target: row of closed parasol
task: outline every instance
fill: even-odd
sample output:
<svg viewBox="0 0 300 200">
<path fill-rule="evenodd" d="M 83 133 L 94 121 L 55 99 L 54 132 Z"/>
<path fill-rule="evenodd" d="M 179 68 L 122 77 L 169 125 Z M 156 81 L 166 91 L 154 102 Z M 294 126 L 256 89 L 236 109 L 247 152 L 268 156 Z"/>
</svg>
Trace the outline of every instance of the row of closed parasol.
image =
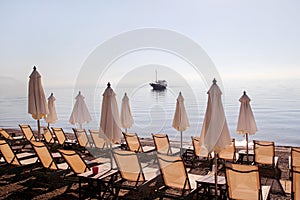
<svg viewBox="0 0 300 200">
<path fill-rule="evenodd" d="M 121 117 L 119 117 L 117 102 L 115 96 L 116 96 L 109 83 L 103 94 L 103 96 L 100 125 L 100 129 L 104 132 L 108 139 L 114 143 L 120 143 L 121 137 L 122 136 L 120 126 L 126 129 L 132 126 L 133 120 L 130 109 L 129 104 L 129 100 L 126 94 L 126 92 L 122 102 Z M 58 120 L 56 112 L 55 103 L 55 98 L 52 92 L 48 100 L 48 106 L 47 104 L 41 79 L 41 76 L 34 66 L 32 73 L 29 78 L 28 95 L 28 113 L 32 115 L 33 119 L 37 119 L 38 133 L 38 138 L 40 138 L 40 119 L 44 118 L 48 124 L 54 124 Z M 92 119 L 84 100 L 84 97 L 79 90 L 79 94 L 74 98 L 76 99 L 69 121 L 72 124 L 79 124 L 81 130 L 83 123 L 89 123 Z"/>
<path fill-rule="evenodd" d="M 217 177 L 217 154 L 228 145 L 232 144 L 227 123 L 222 103 L 221 97 L 222 93 L 216 82 L 214 78 L 213 83 L 208 92 L 208 99 L 206 111 L 201 133 L 200 139 L 200 143 L 208 153 L 214 152 L 214 164 L 216 167 L 214 167 L 215 183 L 215 188 L 217 188 L 217 184 L 218 182 Z M 248 154 L 248 133 L 253 134 L 257 131 L 257 129 L 253 114 L 249 103 L 251 99 L 246 95 L 245 91 L 243 95 L 240 99 L 241 104 L 238 122 L 237 129 L 238 133 L 246 134 L 247 150 L 247 156 Z M 217 200 L 217 189 L 215 189 L 215 197 Z"/>
<path fill-rule="evenodd" d="M 230 136 L 221 100 L 221 96 L 222 92 L 214 80 L 212 85 L 208 92 L 208 103 L 201 134 L 201 142 L 208 152 L 215 151 L 219 151 L 228 144 L 230 144 Z M 131 112 L 127 95 L 125 94 L 122 101 L 121 116 L 119 116 L 115 94 L 110 86 L 109 82 L 103 96 L 100 125 L 100 126 L 104 133 L 114 133 L 112 134 L 106 134 L 112 142 L 119 142 L 121 135 L 121 131 L 120 126 L 126 129 L 131 127 L 134 121 Z M 57 121 L 57 116 L 54 103 L 55 99 L 52 92 L 48 100 L 48 106 L 46 106 L 46 101 L 41 81 L 41 76 L 36 69 L 35 66 L 32 73 L 30 76 L 28 98 L 28 111 L 38 123 L 38 133 L 40 138 L 40 125 L 39 120 L 45 118 L 46 122 L 52 124 Z M 238 133 L 246 134 L 247 148 L 248 152 L 248 134 L 254 134 L 257 130 L 253 114 L 249 103 L 250 99 L 244 91 L 244 95 L 240 98 L 241 105 L 237 129 Z M 182 149 L 182 132 L 189 128 L 189 122 L 184 105 L 184 99 L 180 91 L 177 101 L 175 113 L 172 126 L 177 130 L 180 131 L 180 143 Z M 82 124 L 90 122 L 92 119 L 80 91 L 76 98 L 76 101 L 69 122 L 72 124 L 78 123 L 82 129 Z M 217 139 L 215 138 L 223 138 L 223 140 Z M 223 132 L 225 136 L 221 137 Z M 214 137 L 207 137 L 211 135 Z"/>
<path fill-rule="evenodd" d="M 200 137 L 201 150 L 204 155 L 210 153 L 214 152 L 214 164 L 216 167 L 213 167 L 214 171 L 215 181 L 215 188 L 217 188 L 217 182 L 218 184 L 217 176 L 217 154 L 228 145 L 231 145 L 231 140 L 223 106 L 221 97 L 222 93 L 214 78 L 212 85 L 208 91 L 208 100 L 204 120 Z M 257 130 L 256 123 L 249 103 L 251 99 L 246 95 L 245 91 L 243 95 L 239 100 L 241 103 L 239 116 L 238 121 L 237 129 L 237 133 L 245 134 L 246 138 L 247 160 L 248 158 L 248 134 L 254 134 Z M 182 94 L 180 92 L 177 102 L 176 110 L 173 123 L 174 128 L 181 132 L 181 149 L 182 147 L 182 131 L 186 130 L 189 126 L 187 115 L 184 107 Z M 215 190 L 215 197 L 217 200 L 217 190 Z"/>
</svg>

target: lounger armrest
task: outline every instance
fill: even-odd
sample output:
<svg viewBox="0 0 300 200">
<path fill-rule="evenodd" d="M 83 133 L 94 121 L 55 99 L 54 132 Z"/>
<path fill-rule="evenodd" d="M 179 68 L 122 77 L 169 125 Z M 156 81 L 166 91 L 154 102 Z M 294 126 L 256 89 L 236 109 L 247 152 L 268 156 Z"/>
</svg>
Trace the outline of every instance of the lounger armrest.
<svg viewBox="0 0 300 200">
<path fill-rule="evenodd" d="M 155 151 L 155 147 L 151 146 L 144 146 L 142 147 L 144 152 L 145 153 L 149 153 Z"/>
<path fill-rule="evenodd" d="M 288 169 L 291 170 L 292 169 L 291 164 L 292 166 L 291 161 L 291 156 L 289 156 L 288 159 Z"/>
<path fill-rule="evenodd" d="M 269 197 L 269 193 L 271 188 L 271 186 L 261 186 L 262 192 L 262 200 L 266 200 L 270 198 L 267 197 Z"/>
<path fill-rule="evenodd" d="M 147 180 L 143 183 L 144 184 L 139 187 L 139 191 L 145 191 L 146 188 L 151 184 L 159 179 L 163 178 L 161 176 L 161 174 L 157 174 L 159 175 L 154 176 L 148 180 Z"/>
<path fill-rule="evenodd" d="M 239 159 L 239 153 L 235 153 L 235 161 L 233 162 L 237 162 Z"/>
<path fill-rule="evenodd" d="M 275 156 L 274 159 L 274 166 L 275 168 L 278 167 L 278 156 Z"/>
</svg>

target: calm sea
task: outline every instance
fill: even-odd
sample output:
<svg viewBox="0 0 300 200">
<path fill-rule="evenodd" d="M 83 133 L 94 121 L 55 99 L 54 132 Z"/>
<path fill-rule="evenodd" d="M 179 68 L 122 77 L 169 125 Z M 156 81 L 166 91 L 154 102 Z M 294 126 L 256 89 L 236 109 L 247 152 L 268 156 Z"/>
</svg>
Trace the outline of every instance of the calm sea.
<svg viewBox="0 0 300 200">
<path fill-rule="evenodd" d="M 236 134 L 236 128 L 240 104 L 238 100 L 245 89 L 251 100 L 251 105 L 259 131 L 255 135 L 250 136 L 250 140 L 257 139 L 275 141 L 276 145 L 285 145 L 300 146 L 300 84 L 300 80 L 258 80 L 254 81 L 223 81 L 223 103 L 229 128 L 232 136 L 239 141 L 246 140 L 243 136 Z M 135 122 L 133 126 L 129 131 L 138 133 L 139 137 L 150 138 L 152 133 L 167 133 L 171 140 L 180 140 L 180 135 L 176 130 L 172 128 L 172 123 L 178 94 L 180 90 L 185 98 L 185 105 L 190 123 L 190 127 L 187 131 L 183 132 L 183 138 L 185 142 L 191 142 L 191 136 L 199 136 L 200 134 L 207 102 L 207 91 L 210 87 L 203 84 L 195 85 L 188 87 L 169 83 L 168 89 L 162 92 L 152 91 L 151 87 L 147 84 L 136 86 L 129 85 L 113 86 L 117 95 L 117 99 L 120 111 L 121 99 L 126 91 L 130 99 L 131 109 Z M 27 112 L 27 92 L 21 92 L 16 94 L 12 95 L 2 95 L 0 98 L 0 127 L 9 128 L 18 128 L 18 124 L 22 123 L 31 125 L 34 130 L 37 126 L 36 123 Z M 52 126 L 57 127 L 61 127 L 68 132 L 72 132 L 70 128 L 75 127 L 69 123 L 69 119 L 76 94 L 79 91 L 74 91 L 73 88 L 47 88 L 46 86 L 45 91 L 47 98 L 52 91 L 56 99 L 56 108 L 59 121 Z M 90 129 L 98 129 L 99 125 L 102 96 L 105 87 L 86 89 L 80 92 L 85 96 L 93 121 L 83 125 L 83 128 Z M 41 125 L 46 125 L 45 121 L 41 120 Z"/>
</svg>

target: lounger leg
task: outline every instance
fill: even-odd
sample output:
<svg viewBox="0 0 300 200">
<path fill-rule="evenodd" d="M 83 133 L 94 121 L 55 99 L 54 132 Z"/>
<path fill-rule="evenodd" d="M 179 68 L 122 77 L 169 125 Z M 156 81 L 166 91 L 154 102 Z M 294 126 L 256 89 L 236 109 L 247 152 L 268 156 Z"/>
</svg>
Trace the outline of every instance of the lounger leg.
<svg viewBox="0 0 300 200">
<path fill-rule="evenodd" d="M 282 195 L 286 196 L 285 190 L 284 189 L 281 183 L 280 184 L 280 179 L 276 179 L 278 184 L 279 184 L 279 186 L 281 190 Z"/>
<path fill-rule="evenodd" d="M 79 179 L 79 199 L 81 199 L 81 176 Z"/>
<path fill-rule="evenodd" d="M 115 191 L 116 189 L 115 194 L 115 198 L 113 199 L 118 199 L 118 195 L 119 195 L 120 188 L 116 188 Z"/>
</svg>

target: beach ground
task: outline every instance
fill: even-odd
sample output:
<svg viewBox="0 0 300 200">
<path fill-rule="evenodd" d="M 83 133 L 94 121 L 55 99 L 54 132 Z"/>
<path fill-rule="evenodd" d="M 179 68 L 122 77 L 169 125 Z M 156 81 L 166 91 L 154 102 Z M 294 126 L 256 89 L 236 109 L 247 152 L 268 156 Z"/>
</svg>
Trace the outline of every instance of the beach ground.
<svg viewBox="0 0 300 200">
<path fill-rule="evenodd" d="M 75 181 L 71 188 L 67 190 L 67 189 L 70 184 L 68 180 L 60 179 L 56 184 L 49 187 L 49 179 L 51 183 L 51 178 L 40 175 L 39 170 L 35 170 L 31 171 L 30 168 L 24 170 L 16 177 L 14 173 L 8 174 L 7 173 L 3 174 L 2 172 L 5 167 L 0 165 L 0 171 L 1 175 L 0 182 L 0 199 L 46 199 L 77 199 L 79 196 L 79 185 Z M 276 154 L 279 158 L 279 167 L 282 171 L 281 180 L 283 181 L 284 187 L 289 184 L 288 167 L 288 159 L 290 151 L 290 147 L 282 147 L 276 146 Z M 280 191 L 279 186 L 275 184 L 272 191 L 270 195 L 270 199 L 277 199 L 284 200 L 291 199 L 291 196 L 288 192 L 285 196 L 279 193 Z M 205 174 L 211 169 L 207 168 L 197 168 L 192 170 L 192 173 L 201 174 Z M 129 199 L 136 199 L 137 195 L 133 193 L 120 193 Z M 149 145 L 153 144 L 150 139 L 143 139 L 141 143 Z M 271 179 L 261 179 L 266 184 L 271 184 L 273 180 Z M 69 137 L 73 137 L 70 134 Z M 154 184 L 160 184 L 159 182 Z"/>
</svg>

